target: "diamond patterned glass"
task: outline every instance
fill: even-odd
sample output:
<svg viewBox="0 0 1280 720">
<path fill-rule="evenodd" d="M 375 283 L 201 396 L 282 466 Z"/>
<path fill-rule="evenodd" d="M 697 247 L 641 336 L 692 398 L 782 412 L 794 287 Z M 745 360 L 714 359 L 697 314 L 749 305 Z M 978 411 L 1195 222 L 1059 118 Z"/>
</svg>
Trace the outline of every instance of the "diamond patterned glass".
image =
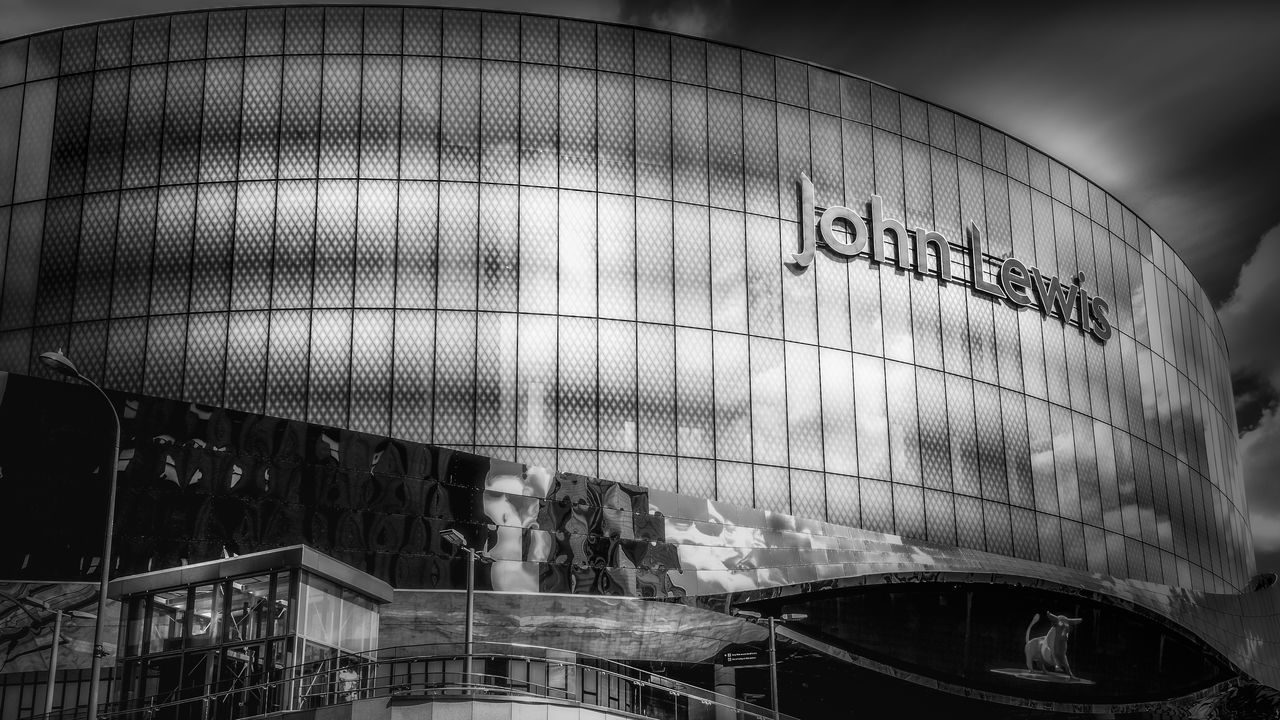
<svg viewBox="0 0 1280 720">
<path fill-rule="evenodd" d="M 239 178 L 244 179 L 267 179 L 275 176 L 277 169 L 279 126 L 281 110 L 281 61 L 278 57 L 250 58 L 245 61 L 243 91 L 243 114 L 240 120 L 241 129 L 239 155 Z"/>
<path fill-rule="evenodd" d="M 312 314 L 309 364 L 307 421 L 328 425 L 345 426 L 348 421 L 348 405 L 351 397 L 349 392 L 352 336 L 352 316 L 350 310 L 317 310 Z"/>
<path fill-rule="evenodd" d="M 256 182 L 240 184 L 236 205 L 236 212 L 231 309 L 260 309 L 269 307 L 273 240 L 274 204 L 276 200 L 275 183 Z"/>
<path fill-rule="evenodd" d="M 385 181 L 361 181 L 358 188 L 357 241 L 355 263 L 355 305 L 367 307 L 388 307 L 392 305 L 396 262 L 396 235 L 394 209 L 396 202 L 396 187 L 394 183 Z"/>
<path fill-rule="evenodd" d="M 440 128 L 440 61 L 434 58 L 405 57 L 403 63 L 401 90 L 401 104 L 400 177 L 408 179 L 435 179 L 438 175 L 438 168 Z"/>
<path fill-rule="evenodd" d="M 282 112 L 279 139 L 279 173 L 281 177 L 292 178 L 316 177 L 321 94 L 320 89 L 321 65 L 319 59 L 314 57 L 289 57 L 284 60 L 281 108 L 288 108 L 288 112 Z"/>
<path fill-rule="evenodd" d="M 429 442 L 433 439 L 431 427 L 434 410 L 434 371 L 435 319 L 434 313 L 420 310 L 401 310 L 394 313 L 393 374 L 395 381 L 391 410 L 391 434 L 395 437 L 410 439 L 417 442 Z"/>
<path fill-rule="evenodd" d="M 108 315 L 112 283 L 111 270 L 117 224 L 119 198 L 117 193 L 104 193 L 88 196 L 85 201 L 81 221 L 79 256 L 75 262 L 81 275 L 76 280 L 73 320 L 102 319 Z"/>
<path fill-rule="evenodd" d="M 324 6 L 193 12 L 84 26 L 0 44 L 0 277 L 0 362 L 39 375 L 35 353 L 63 344 L 110 387 L 427 442 L 746 505 L 1097 572 L 1230 592 L 1253 573 L 1224 342 L 1210 302 L 1168 242 L 1114 198 L 1061 163 L 985 125 L 870 82 L 810 65 L 660 32 L 517 14 L 411 8 Z M 814 182 L 816 212 L 840 203 L 865 216 L 873 192 L 909 229 L 935 230 L 963 248 L 970 220 L 981 228 L 993 258 L 1009 253 L 1063 279 L 1082 272 L 1086 289 L 1110 303 L 1115 337 L 1098 343 L 1077 327 L 973 294 L 967 254 L 952 252 L 954 283 L 818 249 L 807 269 L 787 262 L 802 237 L 796 184 L 802 171 Z"/>
<path fill-rule="evenodd" d="M 243 65 L 242 60 L 218 60 L 208 62 L 205 68 L 204 109 L 200 130 L 200 181 L 205 182 L 231 180 L 236 178 L 241 114 L 240 101 L 242 93 Z"/>
<path fill-rule="evenodd" d="M 351 392 L 350 427 L 354 430 L 383 436 L 390 431 L 389 412 L 391 408 L 391 377 L 394 347 L 393 313 L 388 310 L 356 310 L 353 317 L 351 368 Z"/>
<path fill-rule="evenodd" d="M 596 326 L 594 320 L 579 318 L 563 318 L 559 321 L 557 353 L 557 405 L 555 409 L 558 425 L 558 446 L 562 448 L 596 448 L 598 400 L 596 392 L 597 346 Z"/>
<path fill-rule="evenodd" d="M 642 323 L 637 325 L 637 368 L 638 438 L 640 451 L 654 453 L 674 453 L 676 448 L 675 401 L 675 337 L 672 327 Z"/>
<path fill-rule="evenodd" d="M 482 180 L 513 183 L 519 181 L 519 66 L 513 63 L 485 62 L 482 67 L 482 89 L 480 119 L 481 146 L 480 175 Z"/>
<path fill-rule="evenodd" d="M 480 189 L 480 222 L 478 248 L 478 305 L 481 309 L 498 310 L 516 310 L 518 301 L 519 255 L 515 240 L 518 236 L 518 189 L 512 186 L 498 185 L 482 185 Z"/>
<path fill-rule="evenodd" d="M 598 376 L 597 380 L 598 416 L 598 443 L 601 448 L 622 451 L 635 451 L 637 447 L 637 406 L 640 401 L 637 396 L 637 377 L 636 372 L 638 359 L 635 326 L 631 323 L 601 320 L 598 327 Z"/>
<path fill-rule="evenodd" d="M 229 317 L 226 357 L 226 407 L 260 414 L 263 410 L 269 333 L 269 314 L 261 311 L 231 313 Z"/>
<path fill-rule="evenodd" d="M 563 69 L 561 73 L 559 92 L 559 183 L 562 187 L 589 190 L 595 190 L 597 173 L 596 164 L 597 145 L 596 136 L 596 104 L 597 94 L 595 73 L 581 70 Z"/>
<path fill-rule="evenodd" d="M 439 269 L 437 285 L 438 307 L 456 309 L 474 309 L 476 305 L 476 276 L 477 258 L 478 186 L 466 183 L 440 183 L 439 239 Z"/>
</svg>

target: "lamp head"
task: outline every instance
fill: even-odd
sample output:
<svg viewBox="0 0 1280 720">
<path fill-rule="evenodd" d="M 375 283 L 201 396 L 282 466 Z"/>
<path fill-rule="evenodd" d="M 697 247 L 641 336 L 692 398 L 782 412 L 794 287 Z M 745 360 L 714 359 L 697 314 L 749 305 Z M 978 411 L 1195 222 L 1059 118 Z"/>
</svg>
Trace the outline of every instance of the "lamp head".
<svg viewBox="0 0 1280 720">
<path fill-rule="evenodd" d="M 466 538 L 457 528 L 451 528 L 441 533 L 442 539 L 460 548 L 468 548 L 468 543 Z"/>
<path fill-rule="evenodd" d="M 739 609 L 733 611 L 732 615 L 739 617 L 754 620 L 758 620 L 762 618 L 762 614 L 756 611 Z"/>
<path fill-rule="evenodd" d="M 40 362 L 47 367 L 63 375 L 71 377 L 79 378 L 80 374 L 70 359 L 59 350 L 43 352 L 39 357 Z"/>
</svg>

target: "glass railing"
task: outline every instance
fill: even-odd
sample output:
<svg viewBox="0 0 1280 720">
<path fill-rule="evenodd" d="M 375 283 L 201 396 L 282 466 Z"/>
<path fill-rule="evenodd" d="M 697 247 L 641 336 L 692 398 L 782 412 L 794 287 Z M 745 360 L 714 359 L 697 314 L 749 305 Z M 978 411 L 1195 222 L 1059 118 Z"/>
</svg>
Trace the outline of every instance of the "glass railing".
<svg viewBox="0 0 1280 720">
<path fill-rule="evenodd" d="M 491 700 L 504 697 L 540 699 L 550 703 L 590 706 L 621 715 L 662 720 L 684 720 L 711 715 L 723 717 L 715 708 L 728 709 L 737 720 L 772 720 L 775 716 L 772 710 L 626 664 L 573 651 L 522 644 L 476 642 L 473 647 L 470 675 L 466 671 L 468 655 L 461 643 L 393 647 L 361 655 L 348 655 L 326 663 L 310 663 L 271 670 L 268 678 L 255 682 L 225 681 L 202 686 L 175 688 L 167 693 L 104 705 L 100 720 L 238 720 L 267 714 L 314 709 L 373 698 L 413 700 L 468 697 Z M 88 714 L 83 707 L 32 718 L 36 720 L 80 720 Z M 795 720 L 786 715 L 776 716 L 784 720 Z"/>
</svg>

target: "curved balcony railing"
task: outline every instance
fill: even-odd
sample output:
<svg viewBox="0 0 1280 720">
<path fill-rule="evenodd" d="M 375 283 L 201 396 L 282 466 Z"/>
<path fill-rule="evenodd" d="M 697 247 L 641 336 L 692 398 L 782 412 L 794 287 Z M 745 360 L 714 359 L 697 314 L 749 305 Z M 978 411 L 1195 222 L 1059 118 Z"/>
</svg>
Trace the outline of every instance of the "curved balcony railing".
<svg viewBox="0 0 1280 720">
<path fill-rule="evenodd" d="M 571 651 L 521 644 L 476 642 L 470 678 L 464 671 L 467 655 L 460 644 L 419 645 L 388 648 L 365 655 L 344 655 L 210 682 L 176 687 L 162 694 L 107 704 L 101 714 L 102 720 L 234 720 L 270 714 L 313 709 L 375 698 L 392 700 L 480 698 L 492 700 L 502 696 L 595 707 L 618 715 L 657 720 L 684 720 L 711 715 L 721 717 L 724 708 L 739 720 L 773 720 L 772 710 L 615 661 Z M 36 720 L 77 720 L 87 714 L 83 707 L 32 718 Z"/>
</svg>

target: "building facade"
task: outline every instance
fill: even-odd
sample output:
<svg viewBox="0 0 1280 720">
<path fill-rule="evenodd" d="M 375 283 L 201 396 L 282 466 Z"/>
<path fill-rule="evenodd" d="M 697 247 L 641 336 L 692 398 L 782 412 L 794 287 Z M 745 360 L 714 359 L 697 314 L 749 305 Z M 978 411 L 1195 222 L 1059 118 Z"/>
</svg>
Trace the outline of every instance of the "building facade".
<svg viewBox="0 0 1280 720">
<path fill-rule="evenodd" d="M 815 621 L 811 639 L 860 651 L 861 668 L 910 666 L 910 678 L 1062 707 L 1128 706 L 1196 693 L 1232 677 L 1270 678 L 1274 671 L 1244 615 L 1254 571 L 1224 337 L 1209 301 L 1182 260 L 1120 201 L 1063 164 L 992 127 L 870 81 L 791 59 L 649 30 L 527 15 L 414 8 L 329 6 L 222 10 L 116 20 L 0 43 L 0 370 L 48 378 L 36 356 L 60 347 L 128 408 L 170 408 L 125 419 L 137 431 L 192 413 L 258 429 L 197 446 L 177 432 L 134 435 L 126 476 L 201 492 L 201 482 L 166 447 L 280 458 L 294 432 L 304 468 L 324 465 L 314 443 L 333 448 L 336 467 L 471 487 L 470 500 L 441 501 L 471 521 L 493 560 L 486 589 L 554 593 L 664 598 L 704 610 L 720 602 L 808 603 L 811 618 L 894 616 L 866 589 L 905 573 L 934 591 L 904 622 L 955 600 L 929 573 L 991 590 L 993 615 L 1023 583 L 1037 584 L 1036 617 L 1059 596 L 1158 625 L 1192 648 L 1207 646 L 1216 664 L 1166 682 L 1133 676 L 1136 689 L 1033 691 L 966 680 L 892 639 L 856 641 Z M 198 526 L 139 520 L 121 531 L 121 574 L 208 559 L 275 544 L 312 543 L 404 590 L 456 586 L 456 558 L 443 563 L 437 524 L 400 525 L 374 549 L 372 519 L 350 531 L 360 548 L 318 540 L 341 532 L 308 519 L 272 540 L 268 511 L 256 507 L 251 532 L 224 519 Z M 74 562 L 60 572 L 12 552 L 6 578 L 80 579 Z M 349 508 L 380 512 L 380 495 L 339 472 Z M 810 598 L 816 582 L 854 594 L 840 609 Z M 209 462 L 199 477 L 253 475 L 246 464 Z M 644 543 L 648 549 L 591 551 L 592 537 Z M 572 511 L 549 522 L 555 503 L 600 511 L 575 527 Z M 397 558 L 437 557 L 396 580 Z M 588 557 L 622 573 L 582 580 Z M 385 442 L 405 449 L 389 470 Z"/>
</svg>

